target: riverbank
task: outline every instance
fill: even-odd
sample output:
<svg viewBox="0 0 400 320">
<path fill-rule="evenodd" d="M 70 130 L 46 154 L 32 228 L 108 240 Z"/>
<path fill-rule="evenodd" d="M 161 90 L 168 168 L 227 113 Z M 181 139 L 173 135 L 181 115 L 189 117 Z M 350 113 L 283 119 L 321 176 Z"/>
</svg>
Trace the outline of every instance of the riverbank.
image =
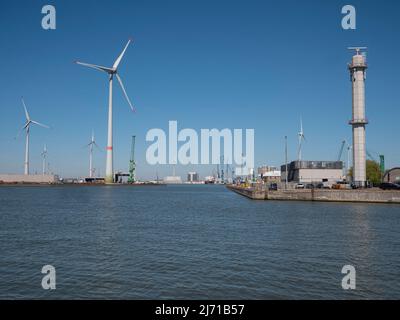
<svg viewBox="0 0 400 320">
<path fill-rule="evenodd" d="M 311 189 L 299 190 L 284 190 L 272 191 L 256 188 L 246 188 L 230 185 L 226 187 L 234 192 L 253 200 L 269 200 L 292 201 L 309 201 L 332 202 L 350 202 L 373 203 L 396 203 L 400 204 L 400 191 L 386 191 L 378 189 L 352 190 Z"/>
</svg>

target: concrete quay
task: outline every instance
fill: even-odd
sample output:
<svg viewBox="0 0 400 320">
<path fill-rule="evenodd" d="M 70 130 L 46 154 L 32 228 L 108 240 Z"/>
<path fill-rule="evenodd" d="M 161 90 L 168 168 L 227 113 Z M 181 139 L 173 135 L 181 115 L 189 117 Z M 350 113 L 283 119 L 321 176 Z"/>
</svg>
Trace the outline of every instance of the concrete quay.
<svg viewBox="0 0 400 320">
<path fill-rule="evenodd" d="M 55 184 L 59 183 L 59 179 L 57 175 L 48 174 L 44 175 L 39 174 L 33 175 L 11 174 L 0 174 L 0 184 Z"/>
<path fill-rule="evenodd" d="M 234 192 L 253 200 L 270 200 L 293 201 L 308 201 L 331 202 L 349 202 L 372 203 L 393 203 L 400 204 L 400 191 L 386 191 L 378 189 L 337 190 L 316 189 L 296 190 L 286 190 L 270 191 L 259 188 L 246 188 L 230 185 L 226 187 Z"/>
</svg>

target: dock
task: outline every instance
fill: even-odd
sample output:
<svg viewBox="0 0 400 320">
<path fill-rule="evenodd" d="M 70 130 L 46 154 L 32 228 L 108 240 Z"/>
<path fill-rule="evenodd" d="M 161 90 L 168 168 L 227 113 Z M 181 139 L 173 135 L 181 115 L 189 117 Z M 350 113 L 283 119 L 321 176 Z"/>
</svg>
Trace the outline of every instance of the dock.
<svg viewBox="0 0 400 320">
<path fill-rule="evenodd" d="M 271 191 L 257 187 L 251 187 L 247 188 L 233 185 L 228 185 L 227 188 L 232 191 L 253 200 L 284 201 L 305 201 L 328 202 L 368 203 L 385 203 L 400 204 L 400 191 L 386 191 L 378 189 L 366 189 L 344 190 L 320 189 L 309 189 L 297 190 L 295 189 Z"/>
</svg>

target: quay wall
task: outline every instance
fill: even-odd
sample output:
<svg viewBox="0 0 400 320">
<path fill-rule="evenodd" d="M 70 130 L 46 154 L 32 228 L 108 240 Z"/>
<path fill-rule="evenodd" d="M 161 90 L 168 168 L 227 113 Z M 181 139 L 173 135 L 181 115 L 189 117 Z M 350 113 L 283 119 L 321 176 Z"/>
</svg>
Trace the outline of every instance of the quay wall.
<svg viewBox="0 0 400 320">
<path fill-rule="evenodd" d="M 10 184 L 17 183 L 45 184 L 59 183 L 58 182 L 58 176 L 54 175 L 43 175 L 39 174 L 35 175 L 29 175 L 7 174 L 0 174 L 0 184 L 2 183 L 6 183 Z"/>
<path fill-rule="evenodd" d="M 394 191 L 386 191 L 378 189 L 352 190 L 327 190 L 323 189 L 299 190 L 287 190 L 269 191 L 252 188 L 244 188 L 233 186 L 227 186 L 230 190 L 254 200 L 262 200 L 303 201 L 348 202 L 382 203 L 400 203 L 400 191 L 392 190 Z"/>
</svg>

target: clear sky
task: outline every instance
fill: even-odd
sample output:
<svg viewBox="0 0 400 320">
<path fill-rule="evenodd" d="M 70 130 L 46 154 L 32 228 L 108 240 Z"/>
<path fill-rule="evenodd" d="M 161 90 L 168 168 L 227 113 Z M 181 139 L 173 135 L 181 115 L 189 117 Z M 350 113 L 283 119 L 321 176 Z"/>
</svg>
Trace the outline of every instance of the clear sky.
<svg viewBox="0 0 400 320">
<path fill-rule="evenodd" d="M 385 154 L 388 168 L 400 164 L 399 119 L 400 66 L 399 62 L 400 1 L 321 1 L 211 1 L 207 0 L 163 1 L 9 1 L 3 3 L 0 12 L 0 59 L 2 75 L 0 82 L 0 172 L 23 173 L 25 136 L 13 139 L 24 123 L 24 114 L 20 99 L 23 94 L 33 119 L 51 125 L 51 130 L 33 126 L 31 133 L 31 172 L 41 172 L 41 154 L 43 143 L 47 143 L 51 170 L 63 176 L 85 176 L 88 171 L 88 150 L 82 147 L 89 142 L 92 129 L 100 146 L 105 150 L 107 130 L 108 83 L 106 75 L 74 64 L 75 60 L 111 66 L 130 36 L 134 38 L 120 66 L 120 74 L 138 113 L 132 113 L 118 86 L 114 85 L 114 168 L 126 171 L 128 167 L 131 135 L 137 135 L 136 160 L 138 164 L 138 177 L 154 178 L 157 170 L 160 176 L 171 174 L 171 166 L 150 166 L 146 164 L 145 151 L 149 144 L 145 140 L 146 132 L 153 127 L 167 130 L 169 120 L 177 120 L 179 128 L 232 128 L 255 128 L 255 166 L 263 164 L 280 165 L 284 162 L 284 135 L 288 136 L 290 160 L 296 157 L 299 120 L 302 114 L 306 139 L 302 158 L 312 160 L 336 160 L 342 139 L 351 140 L 351 128 L 348 124 L 351 114 L 351 87 L 347 66 L 351 58 L 347 46 L 368 46 L 367 115 L 370 122 L 367 128 L 367 148 L 374 154 Z M 57 12 L 57 30 L 46 31 L 41 28 L 41 7 L 46 4 L 55 5 Z M 350 3 L 357 8 L 357 30 L 341 29 L 341 7 Z M 187 171 L 196 170 L 203 176 L 212 173 L 211 167 L 177 166 L 177 173 L 184 176 Z M 95 153 L 95 167 L 105 174 L 105 151 Z"/>
</svg>

